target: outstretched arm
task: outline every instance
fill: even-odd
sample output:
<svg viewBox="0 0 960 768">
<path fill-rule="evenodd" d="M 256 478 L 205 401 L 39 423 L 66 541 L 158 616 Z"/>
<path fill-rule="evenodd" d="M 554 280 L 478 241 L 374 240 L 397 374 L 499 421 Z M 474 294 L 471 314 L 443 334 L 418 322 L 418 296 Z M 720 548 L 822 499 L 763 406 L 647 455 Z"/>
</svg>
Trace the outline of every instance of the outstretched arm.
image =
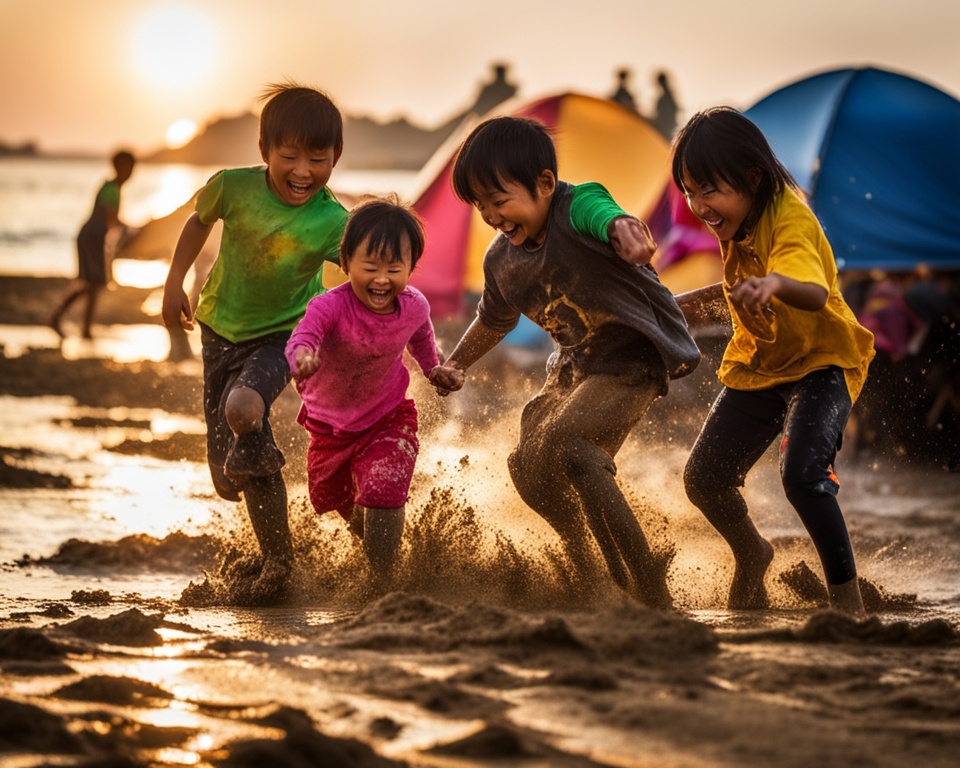
<svg viewBox="0 0 960 768">
<path fill-rule="evenodd" d="M 477 318 L 472 323 L 447 359 L 431 371 L 429 378 L 440 396 L 444 396 L 463 387 L 466 370 L 503 339 L 506 333 L 494 330 Z"/>
<path fill-rule="evenodd" d="M 168 327 L 179 325 L 188 330 L 193 330 L 193 311 L 188 297 L 183 288 L 184 279 L 201 251 L 214 225 L 203 224 L 196 212 L 187 219 L 178 241 L 164 287 L 162 315 L 164 325 Z"/>
<path fill-rule="evenodd" d="M 775 297 L 789 306 L 808 311 L 816 311 L 824 307 L 829 295 L 826 289 L 814 283 L 800 282 L 776 272 L 772 272 L 764 277 L 749 277 L 737 283 L 731 290 L 731 301 L 749 311 L 754 311 L 767 304 Z"/>
<path fill-rule="evenodd" d="M 728 305 L 724 296 L 721 283 L 716 283 L 704 287 L 679 294 L 675 297 L 678 305 L 683 313 L 689 327 L 693 329 L 719 325 L 730 327 L 732 322 Z"/>
</svg>

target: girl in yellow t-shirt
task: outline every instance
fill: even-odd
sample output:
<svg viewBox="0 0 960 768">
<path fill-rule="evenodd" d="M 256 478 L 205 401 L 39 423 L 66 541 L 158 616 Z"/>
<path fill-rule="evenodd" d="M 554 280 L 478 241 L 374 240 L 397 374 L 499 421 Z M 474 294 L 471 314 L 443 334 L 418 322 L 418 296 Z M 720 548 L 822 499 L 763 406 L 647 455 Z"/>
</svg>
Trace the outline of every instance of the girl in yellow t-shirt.
<svg viewBox="0 0 960 768">
<path fill-rule="evenodd" d="M 739 111 L 720 106 L 694 115 L 674 141 L 672 173 L 691 210 L 719 237 L 723 263 L 723 282 L 677 298 L 681 306 L 694 307 L 723 294 L 730 311 L 734 331 L 718 371 L 723 388 L 709 413 L 686 464 L 684 479 L 687 495 L 731 546 L 736 565 L 728 603 L 730 608 L 762 608 L 768 605 L 763 579 L 773 557 L 773 546 L 755 529 L 740 491 L 748 472 L 775 438 L 780 437 L 780 473 L 786 495 L 812 538 L 824 569 L 831 607 L 857 615 L 864 613 L 853 550 L 836 496 L 840 486 L 832 467 L 852 405 L 861 391 L 874 350 L 872 334 L 860 325 L 840 294 L 833 252 L 816 217 L 798 195 L 796 183 L 774 154 L 761 131 Z"/>
</svg>

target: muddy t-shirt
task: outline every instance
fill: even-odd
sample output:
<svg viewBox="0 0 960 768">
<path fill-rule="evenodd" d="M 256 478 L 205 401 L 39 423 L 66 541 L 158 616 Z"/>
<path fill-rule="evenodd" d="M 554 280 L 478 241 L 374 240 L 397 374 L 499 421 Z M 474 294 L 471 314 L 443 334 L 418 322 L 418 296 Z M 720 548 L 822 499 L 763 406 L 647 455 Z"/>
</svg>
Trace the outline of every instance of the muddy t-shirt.
<svg viewBox="0 0 960 768">
<path fill-rule="evenodd" d="M 593 195 L 603 188 L 593 183 L 578 187 L 559 181 L 550 209 L 544 242 L 532 250 L 512 245 L 502 233 L 493 240 L 483 260 L 485 283 L 478 309 L 479 319 L 491 329 L 506 333 L 513 329 L 522 313 L 548 332 L 560 347 L 571 350 L 586 360 L 608 356 L 615 348 L 618 354 L 629 354 L 618 341 L 643 336 L 658 350 L 671 378 L 679 378 L 695 370 L 701 356 L 672 293 L 661 284 L 653 267 L 630 265 L 619 257 L 605 238 L 606 229 L 616 214 L 610 212 L 604 221 L 594 221 L 590 228 L 603 239 L 580 232 L 571 221 L 571 204 L 577 191 Z"/>
<path fill-rule="evenodd" d="M 291 331 L 304 313 L 308 300 L 323 292 L 322 267 L 324 261 L 337 262 L 339 246 L 348 212 L 328 189 L 324 188 L 309 201 L 299 206 L 289 205 L 274 195 L 267 186 L 265 166 L 220 171 L 198 193 L 196 208 L 202 222 L 208 224 L 223 219 L 223 231 L 219 255 L 202 290 L 196 314 L 197 319 L 231 342 L 237 343 L 281 331 Z"/>
</svg>

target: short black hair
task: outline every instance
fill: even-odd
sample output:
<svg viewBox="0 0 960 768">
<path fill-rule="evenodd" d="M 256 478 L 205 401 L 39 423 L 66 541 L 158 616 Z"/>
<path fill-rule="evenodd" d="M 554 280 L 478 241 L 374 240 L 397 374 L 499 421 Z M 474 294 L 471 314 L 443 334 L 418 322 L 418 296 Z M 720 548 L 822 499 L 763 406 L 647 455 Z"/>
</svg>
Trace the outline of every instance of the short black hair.
<svg viewBox="0 0 960 768">
<path fill-rule="evenodd" d="M 343 121 L 341 113 L 330 97 L 322 91 L 290 82 L 268 85 L 261 98 L 266 103 L 260 115 L 259 134 L 260 145 L 264 155 L 271 149 L 287 143 L 310 150 L 323 150 L 332 147 L 338 156 L 343 150 Z"/>
<path fill-rule="evenodd" d="M 127 150 L 119 150 L 112 156 L 111 161 L 115 170 L 119 170 L 122 165 L 130 168 L 134 167 L 136 161 L 133 153 Z"/>
<path fill-rule="evenodd" d="M 474 203 L 480 191 L 487 189 L 503 190 L 503 183 L 508 182 L 519 183 L 536 198 L 538 179 L 545 169 L 557 176 L 557 158 L 555 145 L 549 129 L 541 122 L 527 117 L 505 116 L 490 119 L 480 124 L 471 132 L 458 151 L 452 174 L 452 183 L 457 197 L 467 203 Z"/>
<path fill-rule="evenodd" d="M 762 131 L 748 118 L 732 107 L 718 106 L 696 113 L 678 133 L 673 143 L 672 176 L 677 188 L 683 191 L 683 178 L 685 174 L 697 184 L 715 184 L 723 182 L 740 193 L 750 193 L 754 201 L 751 218 L 757 217 L 786 186 L 797 189 L 797 184 L 790 173 L 775 155 Z M 757 170 L 760 174 L 759 183 L 754 191 L 754 181 Z"/>
<path fill-rule="evenodd" d="M 409 243 L 411 254 L 411 270 L 415 267 L 425 249 L 425 236 L 423 222 L 411 208 L 394 195 L 383 197 L 366 199 L 353 209 L 349 214 L 340 246 L 340 264 L 344 271 L 353 255 L 360 246 L 366 243 L 368 251 L 377 253 L 380 257 L 393 262 L 401 261 L 404 242 Z"/>
</svg>

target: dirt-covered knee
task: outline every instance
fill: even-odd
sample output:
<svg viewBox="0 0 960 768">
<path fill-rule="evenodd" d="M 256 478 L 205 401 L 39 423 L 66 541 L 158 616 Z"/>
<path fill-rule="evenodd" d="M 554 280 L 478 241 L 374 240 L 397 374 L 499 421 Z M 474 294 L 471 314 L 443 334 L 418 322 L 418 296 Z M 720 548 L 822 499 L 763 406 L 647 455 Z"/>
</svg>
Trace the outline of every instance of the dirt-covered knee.
<svg viewBox="0 0 960 768">
<path fill-rule="evenodd" d="M 693 505 L 701 509 L 709 505 L 729 488 L 735 487 L 736 483 L 728 480 L 715 471 L 699 463 L 688 461 L 684 469 L 683 478 L 684 487 L 687 497 Z"/>
<path fill-rule="evenodd" d="M 521 444 L 508 456 L 508 467 L 512 480 L 517 491 L 527 504 L 536 508 L 539 499 L 550 493 L 551 489 L 556 488 L 562 473 L 558 471 L 558 466 L 540 451 L 533 449 L 530 445 Z"/>
<path fill-rule="evenodd" d="M 252 389 L 245 387 L 239 387 L 228 394 L 225 406 L 225 416 L 228 424 L 233 432 L 239 434 L 258 430 L 262 428 L 265 411 L 265 404 L 259 393 Z"/>
</svg>

